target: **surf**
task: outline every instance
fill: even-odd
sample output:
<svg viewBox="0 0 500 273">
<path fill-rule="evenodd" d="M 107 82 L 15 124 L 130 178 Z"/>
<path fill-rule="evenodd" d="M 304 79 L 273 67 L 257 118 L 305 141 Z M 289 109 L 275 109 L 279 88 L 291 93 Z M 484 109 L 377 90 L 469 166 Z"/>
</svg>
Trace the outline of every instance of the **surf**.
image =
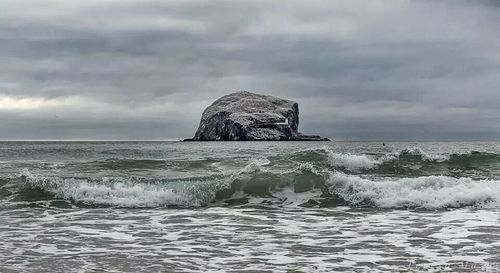
<svg viewBox="0 0 500 273">
<path fill-rule="evenodd" d="M 19 204 L 35 204 L 96 207 L 174 207 L 192 208 L 212 206 L 232 206 L 237 205 L 318 207 L 341 206 L 384 208 L 412 208 L 433 209 L 469 206 L 489 206 L 498 207 L 500 197 L 494 193 L 500 191 L 499 180 L 486 173 L 499 165 L 500 154 L 470 151 L 460 154 L 429 154 L 421 149 L 409 148 L 394 152 L 357 154 L 340 153 L 327 147 L 311 149 L 304 149 L 288 153 L 283 152 L 252 158 L 239 162 L 214 157 L 188 160 L 181 160 L 130 158 L 118 158 L 54 165 L 56 169 L 69 167 L 82 171 L 73 175 L 60 175 L 56 172 L 44 172 L 40 170 L 24 168 L 18 174 L 0 177 L 0 198 Z"/>
</svg>

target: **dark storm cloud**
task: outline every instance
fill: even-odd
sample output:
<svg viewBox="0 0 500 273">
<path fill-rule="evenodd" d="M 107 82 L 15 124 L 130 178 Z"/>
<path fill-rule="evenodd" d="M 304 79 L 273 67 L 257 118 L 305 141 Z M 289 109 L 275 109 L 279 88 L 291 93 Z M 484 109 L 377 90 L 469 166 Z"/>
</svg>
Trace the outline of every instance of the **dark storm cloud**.
<svg viewBox="0 0 500 273">
<path fill-rule="evenodd" d="M 500 139 L 500 128 L 496 122 L 500 117 L 500 37 L 496 28 L 500 22 L 499 7 L 495 1 L 282 1 L 152 1 L 117 1 L 7 0 L 0 2 L 0 89 L 1 139 L 58 139 L 65 138 L 154 139 L 191 136 L 195 130 L 202 110 L 220 95 L 239 90 L 251 90 L 290 98 L 299 102 L 301 109 L 301 127 L 304 131 L 317 132 L 329 136 L 352 139 Z"/>
</svg>

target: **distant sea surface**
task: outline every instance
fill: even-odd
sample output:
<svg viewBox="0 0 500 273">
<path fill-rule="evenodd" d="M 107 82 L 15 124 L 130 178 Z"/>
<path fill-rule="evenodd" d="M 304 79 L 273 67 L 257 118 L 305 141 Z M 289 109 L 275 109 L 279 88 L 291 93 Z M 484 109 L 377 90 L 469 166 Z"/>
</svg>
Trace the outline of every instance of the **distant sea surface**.
<svg viewBox="0 0 500 273">
<path fill-rule="evenodd" d="M 319 272 L 500 272 L 500 142 L 333 142 L 0 142 L 0 272 Z"/>
</svg>

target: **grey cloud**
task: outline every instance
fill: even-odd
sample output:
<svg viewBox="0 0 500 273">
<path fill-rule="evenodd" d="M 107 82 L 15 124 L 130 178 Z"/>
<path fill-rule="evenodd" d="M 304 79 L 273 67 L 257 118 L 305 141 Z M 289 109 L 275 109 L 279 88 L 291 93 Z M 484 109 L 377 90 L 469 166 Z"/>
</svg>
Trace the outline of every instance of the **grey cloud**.
<svg viewBox="0 0 500 273">
<path fill-rule="evenodd" d="M 238 90 L 251 90 L 290 98 L 298 101 L 301 106 L 301 126 L 304 130 L 347 139 L 431 139 L 500 138 L 500 130 L 495 122 L 500 116 L 500 77 L 500 39 L 496 27 L 500 21 L 496 1 L 282 1 L 128 1 L 24 1 L 0 2 L 0 110 L 2 121 L 0 139 L 19 138 L 87 138 L 136 139 L 186 137 L 192 135 L 204 106 L 223 94 Z M 2 109 L 2 96 L 17 99 L 27 98 L 65 102 L 66 106 L 40 103 L 40 107 L 21 110 Z"/>
</svg>

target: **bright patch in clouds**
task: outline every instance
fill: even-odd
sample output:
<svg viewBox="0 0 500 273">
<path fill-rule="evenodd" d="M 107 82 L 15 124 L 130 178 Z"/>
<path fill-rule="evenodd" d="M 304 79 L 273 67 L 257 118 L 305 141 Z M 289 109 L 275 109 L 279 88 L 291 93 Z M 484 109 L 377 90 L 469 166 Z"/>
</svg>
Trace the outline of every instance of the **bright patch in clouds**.
<svg viewBox="0 0 500 273">
<path fill-rule="evenodd" d="M 47 108 L 58 107 L 63 106 L 68 104 L 72 100 L 64 99 L 49 99 L 41 98 L 25 97 L 19 98 L 8 96 L 0 96 L 0 111 L 6 111 L 11 110 L 9 111 L 22 110 L 31 110 Z"/>
</svg>

